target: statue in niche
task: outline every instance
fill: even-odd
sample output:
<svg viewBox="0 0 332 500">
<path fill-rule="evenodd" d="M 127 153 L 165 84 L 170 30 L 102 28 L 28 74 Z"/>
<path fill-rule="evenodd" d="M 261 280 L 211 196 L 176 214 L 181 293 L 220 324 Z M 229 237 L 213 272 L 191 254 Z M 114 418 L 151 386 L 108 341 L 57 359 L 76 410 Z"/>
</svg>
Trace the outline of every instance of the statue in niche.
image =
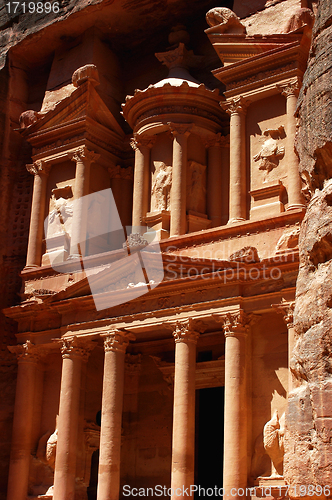
<svg viewBox="0 0 332 500">
<path fill-rule="evenodd" d="M 285 151 L 284 147 L 279 144 L 279 139 L 285 137 L 285 131 L 283 126 L 281 126 L 277 129 L 268 129 L 264 131 L 264 135 L 268 137 L 261 148 L 260 152 L 253 157 L 254 161 L 259 161 L 259 170 L 265 171 L 265 176 L 264 180 L 265 182 L 267 174 L 277 167 L 281 158 L 283 158 Z"/>
<path fill-rule="evenodd" d="M 170 193 L 172 181 L 172 167 L 167 165 L 163 162 L 158 161 L 154 161 L 155 171 L 154 178 L 152 183 L 151 200 L 151 212 L 158 212 L 164 210 L 170 210 Z"/>
<path fill-rule="evenodd" d="M 71 233 L 71 228 L 73 212 L 73 202 L 68 200 L 73 197 L 72 188 L 69 184 L 64 187 L 62 188 L 56 188 L 52 190 L 52 200 L 54 209 L 50 213 L 48 217 L 48 223 L 47 227 L 46 236 L 48 238 L 66 233 L 70 235 Z"/>
<path fill-rule="evenodd" d="M 277 410 L 275 410 L 272 419 L 265 424 L 263 432 L 263 439 L 264 449 L 271 459 L 272 463 L 272 470 L 271 477 L 283 476 L 284 443 L 284 426 L 285 414 L 279 419 Z"/>
<path fill-rule="evenodd" d="M 209 10 L 206 15 L 206 20 L 211 28 L 217 28 L 213 31 L 220 33 L 225 33 L 246 34 L 246 28 L 241 22 L 237 15 L 230 9 L 225 7 L 216 7 Z"/>
<path fill-rule="evenodd" d="M 206 207 L 206 187 L 205 174 L 206 166 L 198 163 L 194 161 L 190 161 L 188 165 L 189 167 L 188 171 L 187 184 L 187 202 L 188 210 L 201 214 L 205 213 Z"/>
</svg>

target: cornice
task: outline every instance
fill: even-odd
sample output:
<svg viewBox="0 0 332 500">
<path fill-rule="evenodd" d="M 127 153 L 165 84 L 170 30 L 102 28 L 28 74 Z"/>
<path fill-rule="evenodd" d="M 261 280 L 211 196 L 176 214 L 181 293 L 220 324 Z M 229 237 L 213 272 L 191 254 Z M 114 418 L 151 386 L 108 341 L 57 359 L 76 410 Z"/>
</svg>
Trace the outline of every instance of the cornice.
<svg viewBox="0 0 332 500">
<path fill-rule="evenodd" d="M 212 72 L 216 78 L 223 82 L 226 86 L 226 90 L 225 94 L 227 98 L 241 94 L 257 91 L 264 91 L 264 86 L 273 82 L 278 83 L 285 79 L 295 77 L 302 77 L 306 67 L 307 52 L 298 41 L 251 57 L 227 66 L 217 69 Z M 277 88 L 274 93 L 278 93 Z"/>
</svg>

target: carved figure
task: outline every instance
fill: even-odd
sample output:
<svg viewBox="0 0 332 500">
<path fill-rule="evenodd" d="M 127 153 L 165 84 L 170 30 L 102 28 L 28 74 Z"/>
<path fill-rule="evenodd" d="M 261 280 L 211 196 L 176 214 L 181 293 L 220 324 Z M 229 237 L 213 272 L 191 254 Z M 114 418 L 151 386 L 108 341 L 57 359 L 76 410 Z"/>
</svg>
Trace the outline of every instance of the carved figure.
<svg viewBox="0 0 332 500">
<path fill-rule="evenodd" d="M 187 191 L 188 209 L 200 213 L 205 213 L 206 187 L 205 174 L 206 166 L 198 163 L 194 161 L 190 161 L 188 167 L 189 165 L 189 172 L 187 186 Z"/>
<path fill-rule="evenodd" d="M 273 129 L 269 129 L 264 132 L 264 135 L 268 137 L 264 143 L 259 153 L 252 158 L 256 161 L 260 161 L 259 166 L 259 170 L 264 170 L 268 173 L 278 166 L 279 160 L 285 155 L 285 150 L 283 146 L 279 145 L 277 138 L 278 136 L 280 137 L 284 132 L 284 128 L 282 125 L 278 130 Z"/>
<path fill-rule="evenodd" d="M 52 190 L 52 197 L 54 208 L 50 213 L 48 217 L 47 238 L 60 234 L 66 233 L 70 235 L 71 233 L 71 228 L 73 212 L 73 203 L 68 200 L 68 198 L 72 193 L 71 186 L 66 186 L 63 188 L 57 188 Z M 66 195 L 66 198 L 62 197 Z"/>
<path fill-rule="evenodd" d="M 298 246 L 299 236 L 300 232 L 300 228 L 296 227 L 289 230 L 286 230 L 283 234 L 279 239 L 276 246 L 276 251 L 280 251 L 295 248 Z"/>
<path fill-rule="evenodd" d="M 238 17 L 232 10 L 225 7 L 216 7 L 209 10 L 206 15 L 206 20 L 210 27 L 219 27 L 215 30 L 219 33 L 237 33 L 242 34 L 246 33 L 246 27 L 243 25 Z"/>
<path fill-rule="evenodd" d="M 272 463 L 272 472 L 271 477 L 279 476 L 283 474 L 284 443 L 284 422 L 285 414 L 279 419 L 277 410 L 275 410 L 272 419 L 265 424 L 263 432 L 263 439 L 264 449 L 271 459 Z"/>
<path fill-rule="evenodd" d="M 154 211 L 169 210 L 170 208 L 170 192 L 172 181 L 172 167 L 167 165 L 163 162 L 159 162 L 155 161 L 154 164 L 156 171 L 153 182 L 151 196 L 152 194 L 151 205 L 151 211 L 154 212 Z"/>
</svg>

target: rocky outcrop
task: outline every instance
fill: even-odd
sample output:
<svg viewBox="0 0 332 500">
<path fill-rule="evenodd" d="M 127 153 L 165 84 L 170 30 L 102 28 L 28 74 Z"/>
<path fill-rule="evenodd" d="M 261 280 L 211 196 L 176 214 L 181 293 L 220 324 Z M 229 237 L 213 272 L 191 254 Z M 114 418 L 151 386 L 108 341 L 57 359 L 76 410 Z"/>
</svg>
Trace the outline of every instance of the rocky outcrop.
<svg viewBox="0 0 332 500">
<path fill-rule="evenodd" d="M 329 0 L 321 0 L 313 30 L 313 40 L 308 65 L 298 103 L 299 129 L 296 140 L 296 148 L 300 158 L 301 174 L 311 195 L 311 199 L 301 228 L 299 241 L 300 261 L 294 316 L 294 323 L 297 339 L 291 362 L 291 370 L 296 380 L 294 390 L 290 393 L 286 421 L 284 472 L 287 483 L 291 485 L 290 497 L 323 497 L 328 495 L 328 489 L 320 488 L 332 483 L 332 343 L 331 331 L 332 323 L 332 145 L 332 91 L 331 87 L 332 69 L 332 5 Z"/>
</svg>

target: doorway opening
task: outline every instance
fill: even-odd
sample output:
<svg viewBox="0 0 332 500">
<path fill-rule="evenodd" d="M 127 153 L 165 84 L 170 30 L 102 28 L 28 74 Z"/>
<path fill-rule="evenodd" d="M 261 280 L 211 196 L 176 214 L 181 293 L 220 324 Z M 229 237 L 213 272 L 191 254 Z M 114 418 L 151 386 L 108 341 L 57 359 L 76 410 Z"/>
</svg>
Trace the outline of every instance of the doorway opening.
<svg viewBox="0 0 332 500">
<path fill-rule="evenodd" d="M 223 482 L 223 450 L 224 428 L 224 387 L 215 387 L 196 390 L 196 408 L 195 431 L 195 483 L 198 487 L 205 488 L 222 488 Z M 195 492 L 195 500 L 202 497 L 202 493 L 199 497 L 199 492 Z M 208 498 L 218 498 L 218 496 L 212 495 Z"/>
</svg>

